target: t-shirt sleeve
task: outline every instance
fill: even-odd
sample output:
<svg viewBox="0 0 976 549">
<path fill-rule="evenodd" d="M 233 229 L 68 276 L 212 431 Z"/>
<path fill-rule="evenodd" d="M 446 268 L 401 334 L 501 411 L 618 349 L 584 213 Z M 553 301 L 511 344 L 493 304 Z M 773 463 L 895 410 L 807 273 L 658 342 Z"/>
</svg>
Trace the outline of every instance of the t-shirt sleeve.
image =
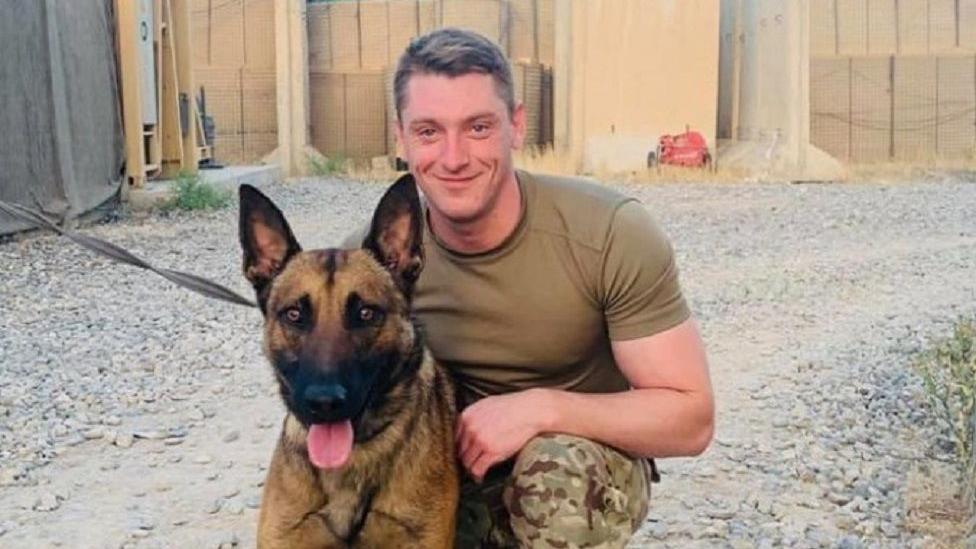
<svg viewBox="0 0 976 549">
<path fill-rule="evenodd" d="M 679 286 L 678 272 L 672 247 L 667 237 L 641 203 L 631 199 L 618 207 L 611 224 L 603 252 L 601 295 L 610 340 L 629 340 L 652 335 L 674 327 L 690 317 L 690 311 Z"/>
</svg>

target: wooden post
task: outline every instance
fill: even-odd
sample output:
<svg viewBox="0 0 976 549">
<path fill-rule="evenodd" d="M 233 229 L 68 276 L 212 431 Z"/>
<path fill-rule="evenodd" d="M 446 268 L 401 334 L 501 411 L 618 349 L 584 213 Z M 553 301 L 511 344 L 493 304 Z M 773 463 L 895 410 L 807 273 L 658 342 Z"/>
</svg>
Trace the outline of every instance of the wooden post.
<svg viewBox="0 0 976 549">
<path fill-rule="evenodd" d="M 161 115 L 160 126 L 162 134 L 162 156 L 161 161 L 163 178 L 173 178 L 184 168 L 184 153 L 182 143 L 176 54 L 174 40 L 174 29 L 172 25 L 172 5 L 170 0 L 162 0 L 162 16 L 157 26 L 161 28 L 162 37 L 159 60 L 161 67 L 161 94 L 159 98 Z"/>
<path fill-rule="evenodd" d="M 163 72 L 162 33 L 164 26 L 162 10 L 162 0 L 153 0 L 154 22 L 154 27 L 152 31 L 154 56 L 157 61 L 155 65 L 157 122 L 155 127 L 144 128 L 143 135 L 148 145 L 149 154 L 147 159 L 146 174 L 158 174 L 162 166 L 162 137 L 159 132 L 159 127 L 162 123 L 162 111 L 159 107 L 163 96 L 162 81 Z"/>
<path fill-rule="evenodd" d="M 200 157 L 200 144 L 196 129 L 199 116 L 196 98 L 197 91 L 193 71 L 194 66 L 191 19 L 191 0 L 171 0 L 171 22 L 173 29 L 173 43 L 175 51 L 177 86 L 178 93 L 187 98 L 187 127 L 182 129 L 182 150 L 183 162 L 182 169 L 191 173 L 197 173 Z"/>
<path fill-rule="evenodd" d="M 116 27 L 118 35 L 118 53 L 123 111 L 123 127 L 125 138 L 126 164 L 126 172 L 128 183 L 135 187 L 141 187 L 145 181 L 145 168 L 146 160 L 144 152 L 140 90 L 137 26 L 138 5 L 130 0 L 115 0 Z"/>
<path fill-rule="evenodd" d="M 305 175 L 308 171 L 308 156 L 322 156 L 309 145 L 308 124 L 309 115 L 307 21 L 305 0 L 275 0 L 276 91 L 278 146 L 265 160 L 277 160 L 285 178 Z"/>
</svg>

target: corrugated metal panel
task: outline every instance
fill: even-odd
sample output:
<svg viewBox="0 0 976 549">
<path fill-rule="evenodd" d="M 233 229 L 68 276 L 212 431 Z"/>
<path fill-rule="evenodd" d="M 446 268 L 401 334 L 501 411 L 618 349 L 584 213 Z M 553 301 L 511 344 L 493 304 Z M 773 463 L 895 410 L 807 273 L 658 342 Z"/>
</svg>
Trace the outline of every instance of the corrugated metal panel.
<svg viewBox="0 0 976 549">
<path fill-rule="evenodd" d="M 542 76 L 542 101 L 540 117 L 540 143 L 544 145 L 553 143 L 554 136 L 553 119 L 553 76 L 551 67 L 545 67 Z"/>
<path fill-rule="evenodd" d="M 543 88 L 543 68 L 541 64 L 535 63 L 516 63 L 513 67 L 513 82 L 516 101 L 525 104 L 526 128 L 525 144 L 530 145 L 536 145 L 541 143 L 541 123 Z"/>
<path fill-rule="evenodd" d="M 397 117 L 394 93 L 394 83 L 395 67 L 391 67 L 384 72 L 385 103 L 387 124 L 386 131 L 386 145 L 390 156 L 396 155 L 396 138 L 394 128 L 397 121 Z"/>
</svg>

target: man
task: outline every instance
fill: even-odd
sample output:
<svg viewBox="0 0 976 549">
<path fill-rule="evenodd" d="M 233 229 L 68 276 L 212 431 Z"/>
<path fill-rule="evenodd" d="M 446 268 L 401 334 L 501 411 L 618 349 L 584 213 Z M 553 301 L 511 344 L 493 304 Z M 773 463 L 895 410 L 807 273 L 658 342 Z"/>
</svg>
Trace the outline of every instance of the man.
<svg viewBox="0 0 976 549">
<path fill-rule="evenodd" d="M 599 186 L 572 179 L 537 176 L 514 170 L 512 153 L 523 145 L 526 112 L 514 100 L 510 68 L 499 48 L 480 35 L 455 29 L 441 29 L 413 41 L 399 61 L 394 83 L 398 149 L 426 198 L 425 261 L 413 303 L 434 355 L 456 375 L 463 410 L 456 429 L 460 459 L 472 480 L 463 487 L 457 546 L 589 547 L 623 546 L 646 515 L 651 470 L 644 458 L 697 455 L 707 447 L 713 432 L 713 401 L 703 344 L 678 285 L 677 272 L 669 242 L 640 203 Z"/>
</svg>

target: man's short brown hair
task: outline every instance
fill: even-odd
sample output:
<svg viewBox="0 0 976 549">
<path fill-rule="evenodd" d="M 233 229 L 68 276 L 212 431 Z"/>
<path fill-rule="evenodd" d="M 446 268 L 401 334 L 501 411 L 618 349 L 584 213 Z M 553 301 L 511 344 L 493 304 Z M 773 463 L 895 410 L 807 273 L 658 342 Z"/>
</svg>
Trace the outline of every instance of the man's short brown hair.
<svg viewBox="0 0 976 549">
<path fill-rule="evenodd" d="M 489 74 L 494 79 L 499 96 L 505 102 L 510 114 L 514 112 L 515 104 L 511 70 L 508 61 L 497 45 L 481 35 L 474 32 L 455 28 L 441 28 L 413 40 L 399 59 L 394 79 L 394 97 L 398 120 L 402 120 L 402 112 L 406 99 L 406 87 L 411 74 L 432 74 L 456 77 L 471 73 Z"/>
</svg>

